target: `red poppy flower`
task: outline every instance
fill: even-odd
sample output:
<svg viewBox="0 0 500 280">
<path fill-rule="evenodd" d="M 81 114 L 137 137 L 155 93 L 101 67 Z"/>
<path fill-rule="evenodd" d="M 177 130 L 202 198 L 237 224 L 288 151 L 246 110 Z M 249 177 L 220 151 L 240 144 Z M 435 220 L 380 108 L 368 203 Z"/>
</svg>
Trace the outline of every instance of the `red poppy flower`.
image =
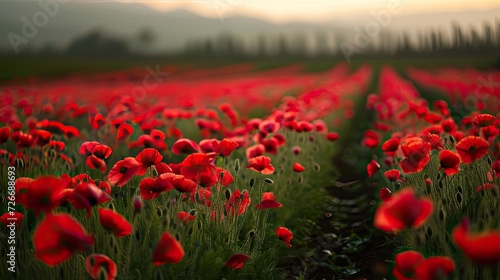
<svg viewBox="0 0 500 280">
<path fill-rule="evenodd" d="M 177 218 L 182 222 L 186 224 L 194 220 L 195 218 L 195 216 L 194 216 L 189 213 L 184 211 L 180 211 L 177 215 Z"/>
<path fill-rule="evenodd" d="M 331 132 L 326 135 L 326 136 L 329 141 L 334 142 L 338 140 L 339 139 L 339 135 L 337 133 Z"/>
<path fill-rule="evenodd" d="M 176 155 L 187 154 L 194 153 L 198 153 L 200 152 L 200 148 L 197 143 L 192 140 L 185 138 L 181 138 L 176 141 L 172 147 L 172 153 Z"/>
<path fill-rule="evenodd" d="M 387 232 L 392 231 L 398 231 L 403 229 L 408 226 L 415 228 L 418 228 L 426 222 L 433 210 L 433 205 L 431 200 L 427 198 L 420 198 L 416 197 L 413 189 L 409 188 L 406 188 L 394 194 L 389 201 L 383 202 L 377 209 L 375 214 L 374 223 L 375 227 Z"/>
<path fill-rule="evenodd" d="M 132 226 L 123 216 L 111 209 L 107 209 L 99 207 L 99 221 L 103 227 L 113 232 L 114 236 L 121 237 L 131 234 L 132 230 Z"/>
<path fill-rule="evenodd" d="M 104 172 L 107 170 L 107 166 L 105 162 L 101 159 L 93 155 L 91 155 L 87 157 L 86 162 L 85 162 L 88 167 L 92 169 L 98 169 L 102 172 Z"/>
<path fill-rule="evenodd" d="M 293 236 L 292 232 L 288 229 L 285 227 L 283 227 L 279 226 L 276 231 L 276 234 L 280 240 L 282 240 L 287 246 L 292 247 L 291 243 L 289 242 L 292 240 Z"/>
<path fill-rule="evenodd" d="M 404 157 L 400 164 L 401 169 L 402 168 L 403 172 L 408 174 L 422 171 L 425 166 L 429 163 L 430 159 L 430 155 L 429 155 L 431 148 L 431 144 L 427 142 L 413 142 L 409 144 L 403 144 L 401 147 Z"/>
<path fill-rule="evenodd" d="M 458 129 L 458 127 L 454 120 L 450 118 L 449 118 L 447 119 L 446 119 L 441 122 L 441 126 L 444 131 L 448 133 L 452 132 Z"/>
<path fill-rule="evenodd" d="M 472 123 L 474 128 L 485 127 L 489 126 L 494 124 L 495 120 L 495 116 L 488 114 L 479 114 L 474 117 Z"/>
<path fill-rule="evenodd" d="M 186 178 L 185 176 L 172 173 L 165 173 L 161 175 L 160 174 L 159 178 L 168 180 L 177 191 L 188 193 L 195 192 L 198 185 L 197 183 L 192 180 Z"/>
<path fill-rule="evenodd" d="M 435 257 L 430 257 L 426 259 L 419 263 L 418 267 L 416 268 L 415 273 L 416 279 L 446 279 L 449 274 L 455 270 L 455 264 L 451 258 L 440 256 Z"/>
<path fill-rule="evenodd" d="M 109 157 L 111 155 L 112 151 L 112 150 L 109 146 L 100 144 L 93 146 L 92 152 L 93 155 L 101 159 L 105 159 Z"/>
<path fill-rule="evenodd" d="M 43 147 L 44 146 L 48 144 L 52 139 L 52 133 L 48 132 L 50 131 L 43 130 L 39 129 L 41 130 L 33 130 L 30 134 L 34 137 L 36 145 Z"/>
<path fill-rule="evenodd" d="M 441 100 L 439 100 L 434 102 L 434 108 L 440 112 L 440 114 L 444 116 L 444 117 L 448 117 L 449 115 L 449 110 L 446 102 Z"/>
<path fill-rule="evenodd" d="M 367 147 L 372 149 L 379 145 L 379 137 L 377 133 L 371 130 L 367 130 L 366 132 L 365 130 L 363 141 L 362 139 L 362 144 Z"/>
<path fill-rule="evenodd" d="M 440 150 L 444 149 L 442 138 L 439 135 L 435 134 L 430 134 L 430 133 L 423 137 L 424 142 L 427 142 L 431 144 L 431 149 L 434 150 Z"/>
<path fill-rule="evenodd" d="M 251 146 L 246 149 L 246 156 L 248 160 L 249 160 L 256 157 L 261 156 L 263 155 L 266 149 L 264 145 L 262 144 L 258 144 Z"/>
<path fill-rule="evenodd" d="M 184 255 L 184 250 L 181 244 L 173 237 L 166 231 L 161 237 L 153 253 L 152 260 L 153 264 L 157 266 L 162 265 L 166 263 L 177 263 L 181 261 Z"/>
<path fill-rule="evenodd" d="M 92 118 L 91 125 L 91 127 L 96 130 L 97 129 L 98 129 L 106 124 L 106 121 L 102 114 L 98 113 Z"/>
<path fill-rule="evenodd" d="M 464 164 L 469 164 L 482 157 L 487 154 L 489 149 L 489 145 L 487 141 L 479 137 L 475 136 L 469 136 L 464 138 L 458 142 L 456 146 L 456 150 Z"/>
<path fill-rule="evenodd" d="M 236 149 L 239 145 L 238 143 L 229 139 L 223 139 L 222 141 L 218 142 L 215 141 L 212 143 L 214 152 L 215 152 L 225 157 L 229 156 L 232 152 L 232 151 Z"/>
<path fill-rule="evenodd" d="M 243 267 L 245 263 L 249 258 L 249 256 L 244 254 L 235 254 L 229 258 L 226 263 L 226 267 L 237 269 L 239 269 Z"/>
<path fill-rule="evenodd" d="M 16 228 L 19 228 L 21 223 L 24 218 L 24 214 L 23 214 L 19 212 L 7 212 L 0 216 L 0 222 L 4 224 L 6 226 L 12 225 L 12 223 L 16 225 Z"/>
<path fill-rule="evenodd" d="M 117 136 L 117 140 L 120 141 L 124 140 L 134 132 L 134 130 L 132 126 L 130 124 L 126 123 L 122 123 L 118 128 Z"/>
<path fill-rule="evenodd" d="M 500 231 L 496 230 L 490 230 L 475 234 L 469 232 L 469 220 L 464 217 L 460 225 L 456 226 L 452 232 L 452 238 L 455 244 L 463 251 L 466 256 L 480 264 L 497 264 L 500 260 Z"/>
<path fill-rule="evenodd" d="M 149 200 L 158 197 L 162 193 L 174 189 L 170 179 L 164 177 L 165 176 L 161 176 L 157 178 L 145 178 L 140 181 L 139 186 L 141 197 L 145 199 L 145 200 Z"/>
<path fill-rule="evenodd" d="M 425 115 L 424 119 L 427 123 L 432 124 L 436 124 L 442 121 L 442 116 L 438 114 L 430 112 L 429 112 Z"/>
<path fill-rule="evenodd" d="M 118 161 L 108 173 L 108 178 L 111 183 L 120 187 L 126 184 L 132 177 L 136 175 L 139 170 L 140 170 L 142 165 L 136 159 L 131 157 L 124 158 L 125 159 Z"/>
<path fill-rule="evenodd" d="M 0 130 L 0 144 L 2 144 L 6 142 L 10 136 L 10 128 L 8 127 L 1 127 Z"/>
<path fill-rule="evenodd" d="M 266 175 L 273 174 L 275 169 L 271 163 L 270 164 L 271 160 L 269 157 L 264 156 L 260 156 L 252 158 L 249 161 L 249 165 L 246 167 L 257 172 L 261 172 L 261 173 Z"/>
<path fill-rule="evenodd" d="M 299 162 L 298 164 L 297 162 L 293 164 L 293 169 L 294 171 L 299 173 L 304 171 L 305 170 L 305 166 L 304 168 Z"/>
<path fill-rule="evenodd" d="M 244 213 L 248 207 L 250 205 L 251 201 L 249 194 L 247 191 L 240 192 L 240 190 L 236 189 L 231 195 L 225 205 L 226 212 L 230 214 L 228 215 L 240 215 Z"/>
<path fill-rule="evenodd" d="M 92 183 L 86 182 L 82 182 L 77 184 L 71 194 L 71 201 L 75 209 L 87 209 L 87 218 L 90 218 L 91 211 L 91 207 L 92 207 L 98 204 L 108 202 L 112 198 L 99 188 Z"/>
<path fill-rule="evenodd" d="M 460 160 L 460 159 L 459 155 L 448 150 L 442 150 L 439 155 L 440 165 L 440 169 L 448 176 L 455 174 L 457 174 L 459 170 Z"/>
<path fill-rule="evenodd" d="M 54 177 L 48 176 L 40 177 L 24 186 L 25 190 L 23 194 L 23 198 L 22 203 L 26 208 L 33 209 L 37 217 L 42 211 L 49 212 L 60 204 L 61 200 L 61 192 L 70 185 L 70 179 L 61 178 L 61 179 Z"/>
<path fill-rule="evenodd" d="M 137 175 L 141 176 L 145 174 L 146 170 L 151 166 L 160 163 L 163 158 L 163 157 L 156 149 L 150 148 L 146 148 L 137 155 L 135 159 L 141 164 L 141 168 L 137 171 Z"/>
<path fill-rule="evenodd" d="M 104 268 L 107 276 L 106 280 L 113 280 L 116 278 L 118 271 L 117 266 L 108 256 L 101 254 L 90 254 L 86 259 L 85 266 L 86 270 L 89 274 L 92 279 L 99 279 L 101 269 Z"/>
<path fill-rule="evenodd" d="M 394 276 L 399 280 L 409 280 L 414 279 L 414 276 L 416 269 L 421 262 L 425 260 L 424 256 L 420 253 L 416 251 L 407 251 L 400 253 L 395 256 L 395 266 L 393 272 Z"/>
<path fill-rule="evenodd" d="M 264 134 L 262 135 L 266 135 L 272 133 L 273 133 L 279 130 L 280 126 L 280 124 L 274 121 L 270 120 L 264 120 L 260 122 L 258 128 L 260 133 Z"/>
<path fill-rule="evenodd" d="M 234 178 L 229 171 L 223 168 L 217 166 L 216 171 L 217 178 L 219 178 L 222 185 L 227 187 L 229 185 L 233 182 L 234 182 Z"/>
<path fill-rule="evenodd" d="M 34 253 L 35 257 L 50 266 L 55 266 L 69 259 L 74 252 L 79 251 L 83 251 L 90 247 L 94 242 L 94 238 L 87 234 L 85 230 L 79 222 L 71 216 L 67 214 L 59 214 L 57 215 L 47 215 L 44 220 L 39 223 L 33 235 Z"/>
<path fill-rule="evenodd" d="M 31 134 L 27 134 L 19 131 L 16 131 L 11 134 L 11 136 L 12 138 L 17 145 L 17 149 L 29 148 L 34 146 L 35 142 L 34 140 L 35 140 Z"/>
<path fill-rule="evenodd" d="M 372 177 L 380 168 L 380 164 L 374 160 L 372 160 L 367 166 L 367 172 L 369 177 Z"/>
<path fill-rule="evenodd" d="M 392 197 L 391 191 L 387 188 L 382 188 L 379 193 L 380 198 L 385 202 L 389 201 Z"/>
<path fill-rule="evenodd" d="M 65 147 L 65 143 L 61 141 L 55 141 L 53 140 L 49 142 L 49 146 L 53 149 L 57 151 L 63 151 Z"/>
<path fill-rule="evenodd" d="M 85 141 L 87 142 L 83 142 L 81 146 L 80 145 L 79 153 L 87 156 L 92 155 L 94 148 L 98 145 L 100 145 L 100 143 L 96 141 Z"/>
<path fill-rule="evenodd" d="M 273 192 L 264 192 L 262 195 L 262 199 L 260 203 L 258 204 L 257 204 L 256 208 L 261 210 L 266 209 L 275 208 L 279 208 L 283 206 L 282 204 L 275 200 L 279 197 L 275 196 L 274 196 Z"/>
<path fill-rule="evenodd" d="M 500 177 L 500 160 L 498 160 L 493 163 L 492 164 L 492 170 L 494 171 L 495 177 L 496 178 Z"/>
<path fill-rule="evenodd" d="M 215 166 L 213 162 L 214 162 L 216 154 L 215 153 L 207 154 L 198 153 L 194 153 L 187 156 L 181 163 L 181 174 L 189 179 L 197 180 L 200 173 L 206 173 L 213 174 L 215 170 Z"/>
<path fill-rule="evenodd" d="M 154 166 L 157 172 L 157 174 L 158 176 L 165 173 L 171 173 L 172 171 L 172 170 L 169 165 L 163 162 L 160 162 L 154 165 Z"/>
<path fill-rule="evenodd" d="M 500 133 L 499 129 L 492 125 L 488 126 L 481 129 L 481 134 L 483 137 L 484 138 L 489 141 L 493 141 L 499 134 Z"/>
<path fill-rule="evenodd" d="M 214 152 L 213 145 L 213 143 L 217 142 L 218 140 L 213 138 L 211 139 L 204 139 L 199 142 L 199 146 L 202 153 L 209 153 Z"/>
<path fill-rule="evenodd" d="M 395 137 L 393 138 L 392 138 L 383 143 L 382 148 L 382 149 L 386 155 L 390 156 L 394 156 L 396 153 L 399 147 L 400 143 L 400 139 Z"/>
<path fill-rule="evenodd" d="M 399 180 L 405 181 L 401 178 L 401 172 L 399 170 L 395 169 L 392 169 L 385 172 L 384 171 L 384 175 L 389 181 L 394 182 L 395 182 Z"/>
</svg>

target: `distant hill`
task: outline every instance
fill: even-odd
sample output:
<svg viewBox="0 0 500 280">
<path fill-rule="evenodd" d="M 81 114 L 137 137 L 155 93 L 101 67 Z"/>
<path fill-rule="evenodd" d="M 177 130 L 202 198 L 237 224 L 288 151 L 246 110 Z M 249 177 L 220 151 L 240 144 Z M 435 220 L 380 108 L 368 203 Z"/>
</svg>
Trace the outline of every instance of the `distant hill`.
<svg viewBox="0 0 500 280">
<path fill-rule="evenodd" d="M 215 11 L 214 18 L 210 18 L 198 15 L 185 10 L 177 10 L 165 12 L 155 10 L 147 6 L 137 4 L 111 3 L 93 3 L 65 0 L 69 3 L 59 6 L 59 10 L 53 17 L 49 17 L 46 25 L 40 27 L 33 38 L 27 38 L 28 43 L 20 43 L 19 46 L 26 47 L 25 51 L 30 49 L 37 50 L 48 47 L 58 50 L 67 48 L 70 42 L 96 29 L 103 29 L 106 33 L 132 41 L 136 40 L 139 31 L 145 28 L 150 30 L 155 38 L 145 51 L 152 53 L 181 51 L 187 42 L 198 39 L 213 38 L 222 34 L 231 34 L 249 42 L 261 36 L 291 36 L 295 34 L 305 34 L 305 36 L 314 36 L 319 33 L 331 34 L 343 34 L 348 37 L 352 32 L 354 26 L 361 26 L 371 19 L 369 14 L 363 18 L 350 19 L 346 18 L 338 18 L 322 23 L 291 22 L 284 24 L 275 24 L 261 19 L 239 16 L 235 16 L 222 19 L 216 17 Z M 439 25 L 444 30 L 449 27 L 451 21 L 459 22 L 463 26 L 474 25 L 479 26 L 483 21 L 487 21 L 491 24 L 495 23 L 495 18 L 500 14 L 500 10 L 437 14 L 394 15 L 387 30 L 409 30 L 415 32 L 419 30 L 425 31 Z M 37 1 L 16 0 L 0 2 L 0 52 L 14 53 L 8 38 L 9 32 L 22 36 L 23 17 L 33 23 L 33 15 L 41 13 L 42 9 Z"/>
</svg>

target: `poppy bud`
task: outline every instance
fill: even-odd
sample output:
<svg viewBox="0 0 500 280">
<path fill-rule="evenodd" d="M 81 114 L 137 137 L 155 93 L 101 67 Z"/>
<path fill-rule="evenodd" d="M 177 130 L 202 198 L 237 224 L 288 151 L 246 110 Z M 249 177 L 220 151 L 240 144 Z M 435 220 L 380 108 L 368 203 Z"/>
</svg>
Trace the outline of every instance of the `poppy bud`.
<svg viewBox="0 0 500 280">
<path fill-rule="evenodd" d="M 231 196 L 231 192 L 230 189 L 226 189 L 225 192 L 225 196 L 227 200 L 229 200 Z"/>
<path fill-rule="evenodd" d="M 195 209 L 193 209 L 189 211 L 189 214 L 193 216 L 196 214 L 197 210 Z"/>
<path fill-rule="evenodd" d="M 455 140 L 453 136 L 451 134 L 449 137 L 450 142 L 453 144 L 455 143 Z"/>
<path fill-rule="evenodd" d="M 236 173 L 237 172 L 240 170 L 240 164 L 239 159 L 237 159 L 236 158 L 235 163 L 234 169 Z"/>
<path fill-rule="evenodd" d="M 268 184 L 274 184 L 274 181 L 273 180 L 269 178 L 266 178 L 262 181 Z"/>
<path fill-rule="evenodd" d="M 252 188 L 253 187 L 255 183 L 255 179 L 253 178 L 251 178 L 249 182 L 249 187 Z"/>
<path fill-rule="evenodd" d="M 140 212 L 143 206 L 143 202 L 141 197 L 137 195 L 134 195 L 133 201 L 133 205 L 135 213 L 136 213 Z"/>
<path fill-rule="evenodd" d="M 255 230 L 252 230 L 248 232 L 249 237 L 252 238 L 255 236 Z"/>
</svg>

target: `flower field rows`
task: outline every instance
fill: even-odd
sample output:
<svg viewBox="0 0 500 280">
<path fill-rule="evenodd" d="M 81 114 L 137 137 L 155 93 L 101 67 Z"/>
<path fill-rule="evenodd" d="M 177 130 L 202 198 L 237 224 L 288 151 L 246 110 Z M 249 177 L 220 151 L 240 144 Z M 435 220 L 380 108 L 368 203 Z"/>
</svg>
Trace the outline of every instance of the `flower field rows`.
<svg viewBox="0 0 500 280">
<path fill-rule="evenodd" d="M 374 225 L 379 229 L 392 234 L 397 250 L 393 274 L 398 279 L 497 279 L 500 275 L 500 246 L 500 231 L 498 231 L 500 166 L 498 132 L 498 87 L 485 92 L 485 86 L 474 82 L 471 73 L 461 73 L 469 79 L 446 80 L 446 71 L 434 78 L 426 71 L 409 70 L 410 75 L 426 86 L 437 86 L 449 94 L 455 104 L 479 92 L 489 95 L 486 102 L 477 102 L 475 106 L 466 116 L 440 99 L 429 105 L 411 84 L 389 68 L 384 68 L 381 73 L 379 94 L 369 95 L 367 107 L 375 110 L 377 118 L 372 130 L 365 131 L 364 145 L 374 149 L 373 159 L 367 167 L 368 176 L 381 178 L 380 198 L 383 202 L 378 206 L 374 218 Z M 460 89 L 459 95 L 451 89 Z"/>
<path fill-rule="evenodd" d="M 7 259 L 0 264 L 2 279 L 63 279 L 254 279 L 313 278 L 315 268 L 310 267 L 311 236 L 329 235 L 318 222 L 332 202 L 327 186 L 337 185 L 349 190 L 349 184 L 338 183 L 343 173 L 358 176 L 358 181 L 377 186 L 363 191 L 376 192 L 379 200 L 366 202 L 372 211 L 365 226 L 383 235 L 385 248 L 392 248 L 383 275 L 391 274 L 397 279 L 495 279 L 500 277 L 499 179 L 500 175 L 499 135 L 499 74 L 457 69 L 422 70 L 410 68 L 403 74 L 386 65 L 379 72 L 366 65 L 352 71 L 343 63 L 324 73 L 304 73 L 298 65 L 256 72 L 249 63 L 216 69 L 150 68 L 86 76 L 76 75 L 50 81 L 33 80 L 22 86 L 11 84 L 3 87 L 0 99 L 0 139 L 2 193 L 1 240 L 0 253 Z M 333 159 L 354 149 L 368 150 L 344 166 Z M 341 213 L 331 212 L 331 226 L 340 227 Z M 369 128 L 365 132 L 353 131 L 355 122 Z M 355 266 L 364 265 L 362 257 L 351 261 Z M 332 260 L 336 251 L 322 250 Z M 361 164 L 367 175 L 354 172 Z M 350 272 L 342 276 L 364 277 Z M 405 73 L 415 84 L 404 78 Z"/>
<path fill-rule="evenodd" d="M 1 264 L 2 274 L 17 279 L 178 279 L 255 279 L 277 279 L 283 272 L 287 257 L 301 254 L 315 217 L 323 214 L 319 208 L 328 197 L 323 188 L 328 172 L 329 157 L 318 157 L 319 154 L 333 154 L 338 136 L 331 128 L 341 126 L 344 119 L 353 117 L 353 105 L 365 91 L 371 72 L 367 66 L 349 74 L 347 67 L 341 65 L 322 75 L 301 74 L 294 68 L 290 68 L 217 80 L 212 80 L 209 73 L 179 73 L 179 79 L 147 86 L 147 96 L 138 96 L 137 75 L 119 73 L 106 78 L 98 77 L 92 82 L 76 82 L 75 78 L 21 87 L 5 87 L 1 97 L 0 141 L 2 146 L 2 178 L 15 179 L 12 190 L 2 194 L 2 200 L 12 206 L 0 219 L 7 225 L 15 223 L 15 262 Z M 5 244 L 11 228 L 2 227 Z M 8 247 L 1 247 L 3 257 L 10 253 Z"/>
</svg>

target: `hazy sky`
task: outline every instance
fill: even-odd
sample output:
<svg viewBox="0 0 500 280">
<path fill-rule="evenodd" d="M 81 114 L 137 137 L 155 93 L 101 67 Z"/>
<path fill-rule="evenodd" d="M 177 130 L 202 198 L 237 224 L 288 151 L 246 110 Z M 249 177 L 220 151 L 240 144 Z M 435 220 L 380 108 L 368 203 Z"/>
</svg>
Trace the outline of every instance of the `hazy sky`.
<svg viewBox="0 0 500 280">
<path fill-rule="evenodd" d="M 244 15 L 261 18 L 277 22 L 295 20 L 318 21 L 337 18 L 345 19 L 351 16 L 358 16 L 369 15 L 370 11 L 377 11 L 382 9 L 386 9 L 391 2 L 399 3 L 402 9 L 401 14 L 410 13 L 447 12 L 471 10 L 481 10 L 496 9 L 500 8 L 500 0 L 477 0 L 473 1 L 467 0 L 157 0 L 147 1 L 141 0 L 148 5 L 163 10 L 168 10 L 180 8 L 184 8 L 203 15 L 211 17 L 220 17 L 221 12 L 224 16 L 233 15 Z M 124 0 L 123 2 L 134 1 L 132 0 Z"/>
</svg>

